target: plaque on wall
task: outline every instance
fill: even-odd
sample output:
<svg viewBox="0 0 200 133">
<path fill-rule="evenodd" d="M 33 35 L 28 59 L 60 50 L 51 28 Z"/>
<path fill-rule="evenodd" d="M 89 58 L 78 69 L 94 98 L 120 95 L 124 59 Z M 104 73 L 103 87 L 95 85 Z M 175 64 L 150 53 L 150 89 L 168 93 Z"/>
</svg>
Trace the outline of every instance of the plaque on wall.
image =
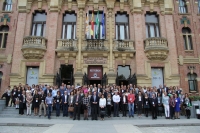
<svg viewBox="0 0 200 133">
<path fill-rule="evenodd" d="M 89 80 L 101 80 L 102 78 L 102 66 L 89 66 L 88 69 L 88 76 Z"/>
<path fill-rule="evenodd" d="M 89 58 L 84 58 L 84 63 L 87 64 L 107 64 L 107 59 L 102 57 L 87 57 Z"/>
</svg>

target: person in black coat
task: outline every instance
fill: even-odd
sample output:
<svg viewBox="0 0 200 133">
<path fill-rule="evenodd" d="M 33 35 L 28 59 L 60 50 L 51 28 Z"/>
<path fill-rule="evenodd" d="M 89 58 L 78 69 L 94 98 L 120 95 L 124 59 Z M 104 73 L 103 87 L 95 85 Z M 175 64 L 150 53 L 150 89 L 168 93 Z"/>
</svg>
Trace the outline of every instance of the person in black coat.
<svg viewBox="0 0 200 133">
<path fill-rule="evenodd" d="M 54 102 L 56 107 L 56 117 L 59 117 L 60 115 L 60 106 L 62 102 L 62 97 L 59 90 L 58 92 L 57 90 L 57 94 L 54 98 Z"/>
<path fill-rule="evenodd" d="M 98 120 L 97 117 L 97 112 L 99 105 L 99 98 L 96 93 L 96 92 L 93 93 L 93 97 L 92 95 L 90 99 L 91 107 L 92 120 Z"/>
<path fill-rule="evenodd" d="M 23 91 L 21 95 L 20 93 L 18 97 L 19 99 L 19 114 L 23 115 L 24 113 L 24 108 L 26 105 L 26 98 L 25 91 Z"/>
<path fill-rule="evenodd" d="M 47 86 L 47 88 L 44 92 L 45 95 L 47 96 L 48 93 L 51 93 L 52 95 L 52 88 L 51 90 L 49 86 Z"/>
<path fill-rule="evenodd" d="M 138 97 L 137 95 L 135 102 L 136 100 L 136 104 L 138 111 L 139 112 L 137 112 L 139 117 L 141 117 L 143 105 L 143 96 L 140 90 L 138 93 Z"/>
<path fill-rule="evenodd" d="M 70 96 L 67 95 L 67 91 L 65 91 L 63 96 L 62 97 L 63 113 L 63 117 L 66 117 L 64 116 L 68 117 L 68 97 Z"/>
<path fill-rule="evenodd" d="M 155 94 L 153 94 L 152 97 L 151 101 L 152 109 L 152 119 L 157 119 L 157 112 L 158 100 L 155 96 Z"/>
<path fill-rule="evenodd" d="M 127 106 L 128 102 L 127 98 L 126 93 L 121 94 L 123 95 L 121 100 L 122 102 L 122 115 L 123 113 L 122 117 L 128 117 L 126 116 L 127 110 Z"/>
<path fill-rule="evenodd" d="M 77 91 L 77 95 L 75 96 L 74 96 L 73 100 L 74 110 L 74 119 L 72 120 L 76 120 L 76 118 L 77 116 L 79 121 L 80 119 L 80 112 L 82 100 L 82 98 L 80 94 L 80 91 Z"/>
</svg>

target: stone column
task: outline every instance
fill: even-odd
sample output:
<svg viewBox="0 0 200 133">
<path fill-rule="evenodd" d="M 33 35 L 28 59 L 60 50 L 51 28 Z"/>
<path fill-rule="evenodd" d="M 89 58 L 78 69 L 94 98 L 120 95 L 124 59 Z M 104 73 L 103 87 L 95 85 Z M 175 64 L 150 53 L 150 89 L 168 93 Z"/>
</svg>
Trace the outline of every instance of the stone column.
<svg viewBox="0 0 200 133">
<path fill-rule="evenodd" d="M 114 9 L 110 8 L 108 10 L 109 27 L 109 47 L 110 45 L 109 51 L 110 49 L 109 54 L 109 66 L 108 79 L 108 83 L 111 84 L 115 83 L 116 77 L 116 72 L 114 72 L 113 65 L 113 59 L 114 61 L 113 56 L 113 30 L 112 30 L 114 25 L 112 23 L 113 16 L 112 11 Z"/>
<path fill-rule="evenodd" d="M 77 83 L 82 84 L 82 79 L 83 77 L 81 65 L 81 53 L 82 39 L 82 35 L 83 19 L 83 8 L 80 8 L 78 13 L 78 17 L 79 31 L 77 31 L 78 35 L 78 54 L 77 59 L 78 57 L 77 62 L 77 67 L 76 71 L 74 75 L 75 81 L 75 85 L 77 85 Z"/>
</svg>

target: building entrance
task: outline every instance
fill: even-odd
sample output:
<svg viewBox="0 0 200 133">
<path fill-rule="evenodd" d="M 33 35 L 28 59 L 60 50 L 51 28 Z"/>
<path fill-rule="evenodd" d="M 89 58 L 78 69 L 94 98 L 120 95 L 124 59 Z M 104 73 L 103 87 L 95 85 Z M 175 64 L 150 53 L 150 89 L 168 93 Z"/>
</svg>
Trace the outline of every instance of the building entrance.
<svg viewBox="0 0 200 133">
<path fill-rule="evenodd" d="M 67 85 L 73 85 L 74 84 L 73 69 L 73 65 L 61 65 L 60 71 L 61 77 L 61 82 Z"/>
<path fill-rule="evenodd" d="M 102 81 L 100 80 L 89 80 L 89 85 L 95 85 L 93 84 L 99 85 L 97 84 L 102 84 Z"/>
</svg>

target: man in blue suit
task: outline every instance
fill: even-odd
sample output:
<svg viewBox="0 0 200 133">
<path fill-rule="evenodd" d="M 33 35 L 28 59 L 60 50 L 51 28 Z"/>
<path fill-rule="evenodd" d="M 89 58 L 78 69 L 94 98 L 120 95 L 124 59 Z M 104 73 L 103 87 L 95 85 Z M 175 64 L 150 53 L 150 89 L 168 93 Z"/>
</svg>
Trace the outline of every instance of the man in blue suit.
<svg viewBox="0 0 200 133">
<path fill-rule="evenodd" d="M 64 91 L 64 96 L 63 94 L 62 99 L 63 113 L 63 117 L 66 117 L 64 116 L 68 117 L 68 98 L 67 91 Z"/>
</svg>

